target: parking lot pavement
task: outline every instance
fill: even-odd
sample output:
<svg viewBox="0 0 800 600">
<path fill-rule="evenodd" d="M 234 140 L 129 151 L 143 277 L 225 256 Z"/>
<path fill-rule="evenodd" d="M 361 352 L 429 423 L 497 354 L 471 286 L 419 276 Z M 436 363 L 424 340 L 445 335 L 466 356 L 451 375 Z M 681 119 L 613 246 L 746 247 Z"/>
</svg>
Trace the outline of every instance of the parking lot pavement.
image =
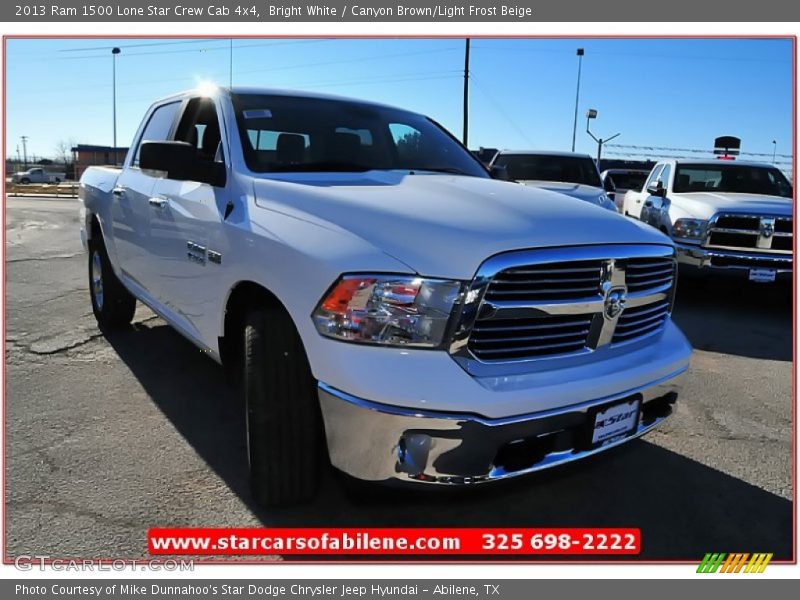
<svg viewBox="0 0 800 600">
<path fill-rule="evenodd" d="M 587 461 L 513 482 L 454 492 L 395 492 L 359 497 L 359 492 L 347 491 L 338 477 L 328 475 L 314 504 L 266 511 L 253 506 L 248 492 L 242 404 L 225 383 L 222 370 L 145 308 L 140 308 L 133 329 L 105 338 L 97 331 L 89 302 L 85 273 L 87 260 L 78 240 L 77 201 L 9 198 L 6 205 L 6 557 L 27 554 L 72 557 L 136 558 L 146 555 L 145 531 L 152 526 L 631 526 L 642 528 L 643 559 L 698 559 L 710 551 L 774 552 L 777 560 L 792 558 L 791 288 L 751 284 L 720 278 L 702 285 L 680 282 L 675 318 L 696 348 L 686 387 L 674 417 L 658 432 Z"/>
</svg>

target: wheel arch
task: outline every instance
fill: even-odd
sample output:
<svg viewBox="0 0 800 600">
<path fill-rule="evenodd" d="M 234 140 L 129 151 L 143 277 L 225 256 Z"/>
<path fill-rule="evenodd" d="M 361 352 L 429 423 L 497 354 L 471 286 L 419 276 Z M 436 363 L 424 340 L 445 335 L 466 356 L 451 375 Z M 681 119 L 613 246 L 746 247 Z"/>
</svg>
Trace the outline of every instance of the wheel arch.
<svg viewBox="0 0 800 600">
<path fill-rule="evenodd" d="M 279 308 L 291 316 L 283 302 L 266 286 L 251 280 L 240 280 L 233 285 L 229 291 L 224 307 L 221 328 L 221 335 L 218 340 L 218 345 L 221 361 L 229 377 L 234 376 L 241 357 L 242 338 L 247 310 L 254 307 Z"/>
</svg>

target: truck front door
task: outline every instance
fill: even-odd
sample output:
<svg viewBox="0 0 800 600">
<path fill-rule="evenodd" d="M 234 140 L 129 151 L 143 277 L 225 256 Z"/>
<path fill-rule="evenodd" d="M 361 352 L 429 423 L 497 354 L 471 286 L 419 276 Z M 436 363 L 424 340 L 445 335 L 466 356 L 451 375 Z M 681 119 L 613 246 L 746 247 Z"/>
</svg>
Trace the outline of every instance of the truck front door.
<svg viewBox="0 0 800 600">
<path fill-rule="evenodd" d="M 198 341 L 211 344 L 214 319 L 208 317 L 218 312 L 213 303 L 220 297 L 219 288 L 224 284 L 219 272 L 227 249 L 223 229 L 227 199 L 225 184 L 221 118 L 212 98 L 199 97 L 191 99 L 186 103 L 173 139 L 195 145 L 198 179 L 215 170 L 223 173 L 223 179 L 213 183 L 159 179 L 152 194 L 164 205 L 152 213 L 150 230 L 152 262 L 158 269 L 158 297 L 177 318 L 178 325 Z"/>
</svg>

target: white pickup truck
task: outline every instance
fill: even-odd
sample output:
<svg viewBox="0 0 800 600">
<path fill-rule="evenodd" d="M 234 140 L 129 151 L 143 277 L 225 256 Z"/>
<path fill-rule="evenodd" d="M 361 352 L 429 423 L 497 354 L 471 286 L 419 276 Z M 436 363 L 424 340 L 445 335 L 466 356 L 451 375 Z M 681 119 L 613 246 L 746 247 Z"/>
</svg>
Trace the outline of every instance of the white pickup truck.
<svg viewBox="0 0 800 600">
<path fill-rule="evenodd" d="M 326 462 L 360 480 L 455 484 L 481 483 L 519 475 L 586 457 L 644 434 L 670 415 L 692 349 L 670 318 L 675 288 L 675 257 L 672 242 L 656 230 L 593 205 L 552 192 L 497 181 L 452 135 L 426 116 L 382 105 L 321 95 L 244 88 L 203 94 L 188 91 L 156 102 L 146 114 L 122 168 L 90 167 L 80 180 L 82 239 L 89 252 L 88 268 L 92 307 L 102 329 L 128 325 L 138 299 L 233 374 L 245 397 L 250 468 L 255 500 L 265 504 L 296 502 L 310 497 Z"/>
<path fill-rule="evenodd" d="M 29 184 L 34 183 L 59 183 L 65 179 L 65 173 L 61 172 L 51 172 L 39 167 L 37 167 L 14 173 L 11 178 L 13 183 Z"/>
<path fill-rule="evenodd" d="M 706 273 L 721 270 L 746 273 L 751 281 L 774 282 L 778 277 L 790 279 L 793 266 L 793 187 L 780 170 L 769 164 L 740 161 L 667 160 L 656 164 L 641 191 L 630 190 L 624 197 L 623 213 L 640 219 L 672 237 L 676 244 L 678 261 L 690 268 Z"/>
</svg>

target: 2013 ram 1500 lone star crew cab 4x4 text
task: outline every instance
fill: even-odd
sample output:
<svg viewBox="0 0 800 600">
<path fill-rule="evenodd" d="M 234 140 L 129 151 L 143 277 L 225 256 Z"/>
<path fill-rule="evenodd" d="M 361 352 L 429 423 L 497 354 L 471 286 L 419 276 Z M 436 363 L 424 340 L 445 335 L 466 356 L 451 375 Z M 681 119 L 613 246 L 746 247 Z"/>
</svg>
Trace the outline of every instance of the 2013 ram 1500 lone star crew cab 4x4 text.
<svg viewBox="0 0 800 600">
<path fill-rule="evenodd" d="M 311 496 L 325 462 L 360 480 L 468 484 L 503 479 L 586 457 L 648 432 L 670 414 L 692 349 L 670 318 L 676 279 L 673 242 L 649 226 L 561 194 L 491 179 L 483 166 L 443 128 L 425 116 L 377 104 L 319 95 L 252 89 L 219 89 L 212 93 L 184 93 L 155 102 L 146 115 L 122 168 L 89 168 L 81 179 L 82 237 L 87 248 L 92 307 L 102 329 L 130 323 L 137 298 L 230 371 L 245 393 L 249 460 L 254 498 L 264 504 L 295 502 Z"/>
</svg>

